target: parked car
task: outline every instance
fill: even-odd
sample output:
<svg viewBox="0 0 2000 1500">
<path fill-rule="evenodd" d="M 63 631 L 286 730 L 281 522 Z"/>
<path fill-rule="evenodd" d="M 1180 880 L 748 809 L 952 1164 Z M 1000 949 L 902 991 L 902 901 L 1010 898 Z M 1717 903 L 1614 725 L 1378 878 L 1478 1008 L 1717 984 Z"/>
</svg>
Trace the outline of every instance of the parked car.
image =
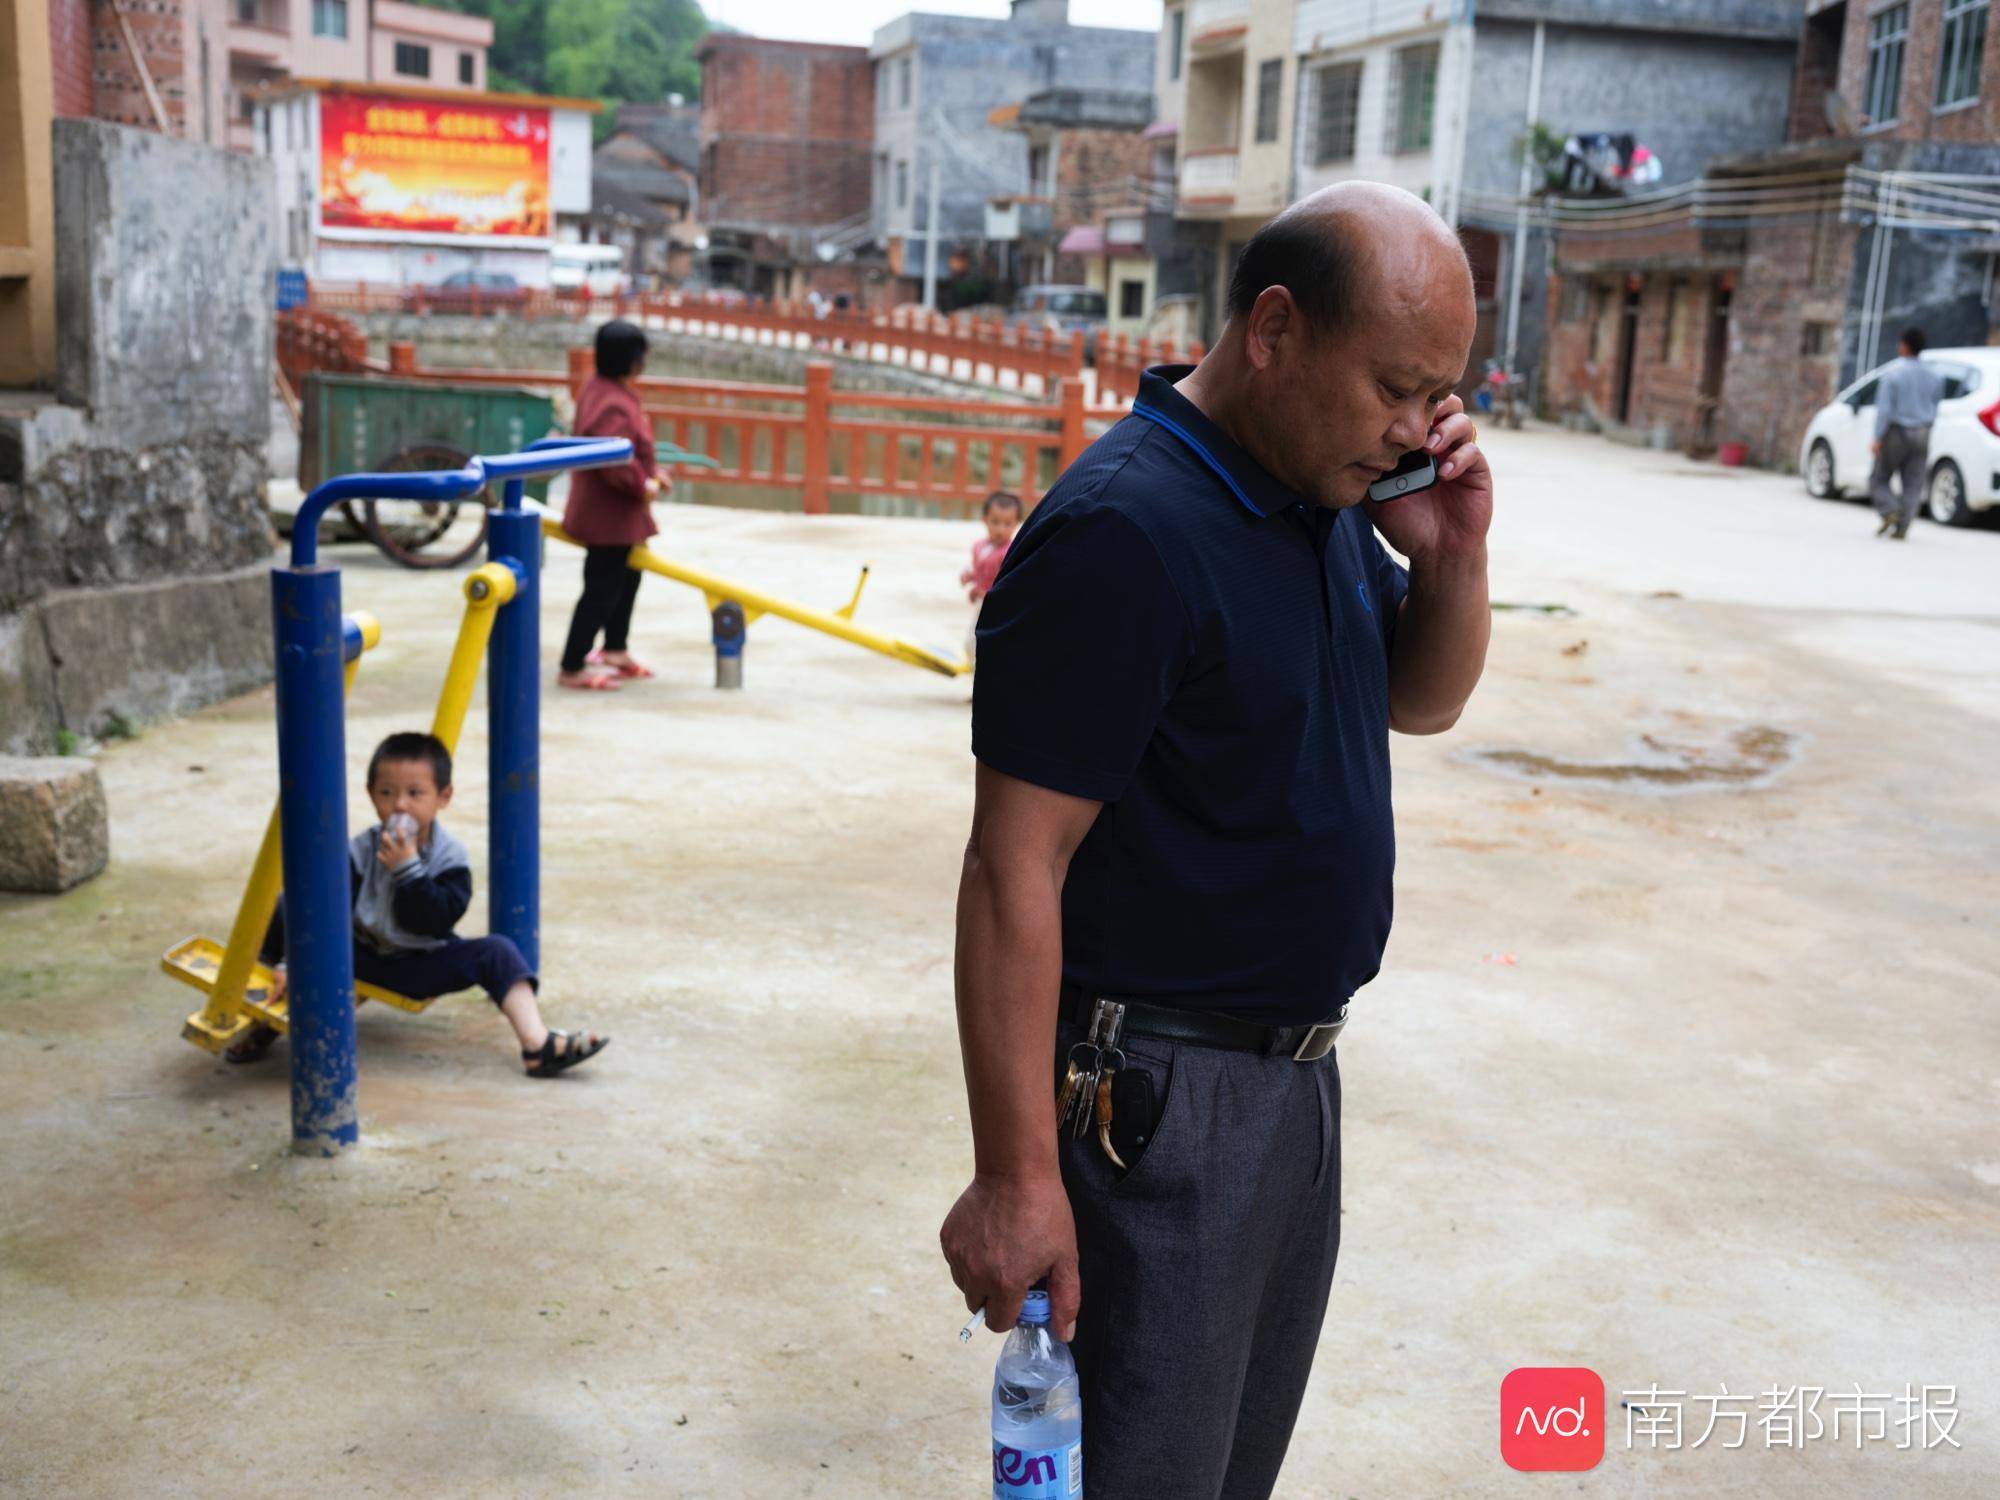
<svg viewBox="0 0 2000 1500">
<path fill-rule="evenodd" d="M 1104 292 L 1092 287 L 1077 285 L 1037 284 L 1022 288 L 1016 296 L 1007 320 L 1008 326 L 1066 334 L 1079 329 L 1084 332 L 1086 357 L 1094 359 L 1097 340 L 1105 325 L 1107 314 L 1107 300 Z"/>
<path fill-rule="evenodd" d="M 1944 378 L 1944 393 L 1931 434 L 1925 508 L 1933 520 L 1949 525 L 1971 525 L 1978 513 L 2000 506 L 2000 348 L 1964 347 L 1926 350 L 1920 358 L 1936 366 Z M 1800 447 L 1800 467 L 1809 493 L 1818 497 L 1867 496 L 1872 471 L 1876 392 L 1886 364 L 1859 379 L 1811 418 Z"/>
<path fill-rule="evenodd" d="M 469 271 L 453 272 L 435 285 L 411 287 L 405 291 L 403 300 L 405 311 L 435 311 L 453 313 L 494 311 L 523 306 L 531 295 L 510 273 Z"/>
<path fill-rule="evenodd" d="M 624 252 L 616 246 L 603 244 L 559 243 L 551 248 L 550 271 L 550 288 L 556 292 L 574 295 L 581 293 L 603 297 L 623 295 L 630 287 L 624 267 Z"/>
</svg>

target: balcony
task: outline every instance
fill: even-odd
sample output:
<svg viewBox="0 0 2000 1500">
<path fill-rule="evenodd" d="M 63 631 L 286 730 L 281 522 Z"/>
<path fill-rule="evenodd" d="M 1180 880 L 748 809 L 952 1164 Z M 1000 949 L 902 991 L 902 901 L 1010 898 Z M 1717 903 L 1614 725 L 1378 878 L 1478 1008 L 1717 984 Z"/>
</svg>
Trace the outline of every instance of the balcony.
<svg viewBox="0 0 2000 1500">
<path fill-rule="evenodd" d="M 1248 28 L 1250 0 L 1193 0 L 1188 13 L 1188 46 L 1191 54 L 1216 53 L 1242 49 Z"/>
<path fill-rule="evenodd" d="M 1203 210 L 1227 210 L 1234 206 L 1239 169 L 1239 153 L 1235 146 L 1188 149 L 1184 152 L 1180 170 L 1179 187 L 1179 208 L 1187 215 L 1198 215 Z"/>
<path fill-rule="evenodd" d="M 230 55 L 268 65 L 286 67 L 291 57 L 291 34 L 285 27 L 245 21 L 231 17 L 226 29 L 227 47 Z"/>
</svg>

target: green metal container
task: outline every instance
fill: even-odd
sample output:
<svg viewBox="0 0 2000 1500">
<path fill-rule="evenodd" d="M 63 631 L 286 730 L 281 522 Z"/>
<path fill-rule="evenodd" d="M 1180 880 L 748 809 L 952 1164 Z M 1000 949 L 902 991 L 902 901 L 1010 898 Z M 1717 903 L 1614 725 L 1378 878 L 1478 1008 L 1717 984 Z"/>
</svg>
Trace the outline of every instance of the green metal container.
<svg viewBox="0 0 2000 1500">
<path fill-rule="evenodd" d="M 449 468 L 473 455 L 514 453 L 556 429 L 550 395 L 521 387 L 402 380 L 372 376 L 317 374 L 308 376 L 301 394 L 302 418 L 299 472 L 300 487 L 308 491 L 327 478 L 353 472 Z M 546 500 L 548 481 L 530 481 L 526 489 L 538 500 Z"/>
</svg>

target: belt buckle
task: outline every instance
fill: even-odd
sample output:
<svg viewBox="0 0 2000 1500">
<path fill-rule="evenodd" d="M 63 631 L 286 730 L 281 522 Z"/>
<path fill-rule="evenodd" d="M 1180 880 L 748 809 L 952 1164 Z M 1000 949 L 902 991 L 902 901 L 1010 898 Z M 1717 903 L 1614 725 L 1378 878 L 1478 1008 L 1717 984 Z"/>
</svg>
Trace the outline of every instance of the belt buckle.
<svg viewBox="0 0 2000 1500">
<path fill-rule="evenodd" d="M 1292 1058 L 1295 1063 L 1309 1063 L 1321 1060 L 1331 1052 L 1348 1019 L 1348 1006 L 1344 1004 L 1332 1021 L 1311 1026 L 1304 1035 Z"/>
</svg>

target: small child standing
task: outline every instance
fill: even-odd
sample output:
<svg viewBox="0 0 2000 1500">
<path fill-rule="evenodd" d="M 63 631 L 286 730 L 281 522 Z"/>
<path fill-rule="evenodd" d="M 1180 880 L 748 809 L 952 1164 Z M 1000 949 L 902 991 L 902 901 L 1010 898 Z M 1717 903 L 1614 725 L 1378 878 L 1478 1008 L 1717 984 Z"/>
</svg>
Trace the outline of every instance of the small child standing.
<svg viewBox="0 0 2000 1500">
<path fill-rule="evenodd" d="M 979 607 L 994 584 L 1012 540 L 1023 518 L 1023 506 L 1019 497 L 1010 492 L 994 491 L 981 505 L 986 534 L 972 545 L 970 566 L 959 576 L 960 584 L 968 586 L 968 596 L 974 607 L 974 617 L 966 638 L 967 662 L 976 662 L 976 632 Z"/>
<path fill-rule="evenodd" d="M 368 769 L 367 788 L 380 822 L 349 841 L 355 979 L 420 1000 L 477 986 L 485 990 L 514 1030 L 529 1077 L 551 1077 L 595 1055 L 609 1040 L 593 1033 L 552 1031 L 542 1020 L 536 998 L 539 982 L 513 941 L 501 935 L 461 939 L 453 930 L 471 902 L 472 876 L 467 849 L 436 820 L 452 798 L 451 756 L 444 744 L 432 734 L 408 732 L 389 735 L 376 749 Z M 285 994 L 283 906 L 274 917 L 261 957 L 274 968 L 274 999 Z M 265 1056 L 278 1033 L 260 1024 L 224 1054 L 231 1063 L 253 1062 Z"/>
</svg>

